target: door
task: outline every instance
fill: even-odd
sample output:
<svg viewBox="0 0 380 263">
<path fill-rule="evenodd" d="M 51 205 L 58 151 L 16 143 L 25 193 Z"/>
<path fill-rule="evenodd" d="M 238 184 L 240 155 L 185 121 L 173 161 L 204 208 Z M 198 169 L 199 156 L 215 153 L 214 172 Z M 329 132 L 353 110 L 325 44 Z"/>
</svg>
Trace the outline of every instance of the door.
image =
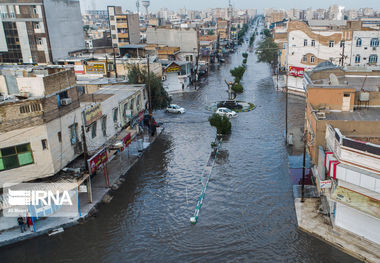
<svg viewBox="0 0 380 263">
<path fill-rule="evenodd" d="M 342 111 L 350 111 L 350 107 L 351 95 L 350 93 L 344 93 L 342 107 Z"/>
</svg>

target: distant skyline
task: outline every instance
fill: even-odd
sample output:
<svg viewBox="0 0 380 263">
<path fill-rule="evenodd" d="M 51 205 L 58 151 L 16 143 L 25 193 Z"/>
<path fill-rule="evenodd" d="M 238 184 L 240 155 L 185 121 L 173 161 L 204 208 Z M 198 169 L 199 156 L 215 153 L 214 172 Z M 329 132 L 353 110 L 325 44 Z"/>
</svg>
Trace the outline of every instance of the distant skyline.
<svg viewBox="0 0 380 263">
<path fill-rule="evenodd" d="M 231 0 L 232 4 L 236 8 L 244 9 L 249 8 L 255 8 L 262 13 L 265 8 L 288 9 L 295 8 L 302 9 L 306 9 L 310 7 L 314 9 L 321 8 L 328 8 L 329 6 L 334 4 L 343 6 L 348 9 L 353 8 L 360 9 L 358 8 L 368 7 L 380 10 L 380 5 L 379 0 L 340 0 L 336 1 L 326 0 L 321 0 L 317 1 L 311 0 L 298 1 L 292 0 L 268 0 L 264 1 L 242 0 Z M 177 10 L 181 8 L 196 10 L 203 10 L 209 8 L 223 8 L 228 7 L 228 0 L 151 0 L 150 10 L 154 12 L 159 10 L 161 8 L 167 8 L 171 10 Z M 128 9 L 132 11 L 136 11 L 136 0 L 80 0 L 82 10 L 95 9 L 106 9 L 107 5 L 123 6 L 123 10 Z M 140 3 L 140 9 L 142 12 L 143 8 Z"/>
</svg>

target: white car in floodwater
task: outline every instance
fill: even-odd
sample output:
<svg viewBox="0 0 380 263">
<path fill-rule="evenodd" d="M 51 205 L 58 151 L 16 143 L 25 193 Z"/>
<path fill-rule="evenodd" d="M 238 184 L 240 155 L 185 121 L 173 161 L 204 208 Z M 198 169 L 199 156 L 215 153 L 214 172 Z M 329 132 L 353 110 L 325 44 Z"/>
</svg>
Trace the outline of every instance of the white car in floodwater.
<svg viewBox="0 0 380 263">
<path fill-rule="evenodd" d="M 185 109 L 184 108 L 179 106 L 180 105 L 173 104 L 171 104 L 167 107 L 166 112 L 173 113 L 181 114 L 185 113 Z"/>
<path fill-rule="evenodd" d="M 239 116 L 238 115 L 236 112 L 224 107 L 220 107 L 222 108 L 218 108 L 216 112 L 214 112 L 220 116 L 226 116 L 230 118 L 235 117 Z"/>
</svg>

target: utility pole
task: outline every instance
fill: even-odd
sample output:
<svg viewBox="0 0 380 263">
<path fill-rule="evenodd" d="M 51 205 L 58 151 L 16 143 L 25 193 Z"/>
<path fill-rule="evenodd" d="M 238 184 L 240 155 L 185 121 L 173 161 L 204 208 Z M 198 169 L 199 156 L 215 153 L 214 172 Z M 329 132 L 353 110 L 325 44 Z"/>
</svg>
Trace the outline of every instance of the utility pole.
<svg viewBox="0 0 380 263">
<path fill-rule="evenodd" d="M 277 72 L 277 91 L 279 89 L 279 85 L 278 82 L 279 84 L 279 79 L 280 65 L 279 55 L 280 51 L 278 51 L 278 57 L 277 61 L 278 59 L 277 63 L 278 61 L 277 65 L 278 63 Z"/>
<path fill-rule="evenodd" d="M 150 78 L 150 64 L 149 53 L 147 56 L 147 63 L 148 79 L 148 91 L 149 107 L 149 115 L 152 116 L 152 104 L 151 95 Z"/>
<path fill-rule="evenodd" d="M 196 84 L 198 81 L 199 68 L 199 64 L 200 48 L 200 39 L 199 28 L 197 25 L 197 51 L 196 68 L 196 75 L 195 73 Z"/>
<path fill-rule="evenodd" d="M 304 142 L 303 153 L 303 167 L 302 178 L 302 182 L 301 199 L 302 204 L 304 201 L 304 194 L 305 178 L 305 174 L 306 158 L 306 153 L 307 137 L 307 131 L 305 128 L 304 139 L 303 137 Z M 304 123 L 306 124 L 306 122 Z M 306 125 L 304 126 L 306 127 Z"/>
<path fill-rule="evenodd" d="M 286 94 L 286 101 L 285 118 L 285 127 L 286 125 L 285 129 L 286 135 L 285 133 L 286 137 L 286 146 L 288 143 L 288 67 L 286 70 L 286 86 L 285 90 Z"/>
<path fill-rule="evenodd" d="M 85 133 L 85 129 L 83 125 L 81 127 L 82 132 L 83 150 L 83 154 L 84 158 L 85 166 L 86 171 L 89 173 L 89 176 L 87 180 L 87 184 L 88 200 L 91 204 L 93 201 L 92 191 L 91 178 L 91 173 L 90 168 L 88 162 L 88 151 L 87 146 Z"/>
<path fill-rule="evenodd" d="M 107 72 L 106 75 L 108 79 L 110 76 L 110 74 L 108 64 L 108 59 L 107 55 L 105 55 L 106 59 L 106 70 Z"/>
<path fill-rule="evenodd" d="M 343 47 L 341 61 L 341 65 L 343 68 L 344 64 L 345 50 L 345 42 L 341 43 L 343 44 Z"/>
<path fill-rule="evenodd" d="M 117 69 L 116 61 L 116 57 L 115 48 L 113 48 L 113 53 L 114 67 L 115 78 L 118 78 Z"/>
</svg>

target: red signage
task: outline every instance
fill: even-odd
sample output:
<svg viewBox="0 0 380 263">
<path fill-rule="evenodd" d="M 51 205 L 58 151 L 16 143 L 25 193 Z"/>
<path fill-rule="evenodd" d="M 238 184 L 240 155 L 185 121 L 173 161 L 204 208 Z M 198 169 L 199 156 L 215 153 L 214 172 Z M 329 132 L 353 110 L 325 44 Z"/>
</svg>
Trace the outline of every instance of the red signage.
<svg viewBox="0 0 380 263">
<path fill-rule="evenodd" d="M 123 138 L 122 142 L 123 140 L 124 147 L 126 147 L 130 144 L 131 144 L 132 139 L 131 138 L 131 134 L 129 133 Z"/>
<path fill-rule="evenodd" d="M 303 77 L 304 72 L 305 68 L 299 67 L 289 66 L 289 75 L 292 76 L 299 77 Z"/>
<path fill-rule="evenodd" d="M 102 166 L 102 164 L 106 163 L 108 159 L 107 152 L 108 151 L 104 148 L 96 154 L 90 159 L 89 158 L 89 163 L 91 174 L 95 173 L 96 170 Z"/>
<path fill-rule="evenodd" d="M 143 110 L 139 112 L 138 117 L 139 122 L 141 122 L 144 118 L 144 110 Z"/>
</svg>

